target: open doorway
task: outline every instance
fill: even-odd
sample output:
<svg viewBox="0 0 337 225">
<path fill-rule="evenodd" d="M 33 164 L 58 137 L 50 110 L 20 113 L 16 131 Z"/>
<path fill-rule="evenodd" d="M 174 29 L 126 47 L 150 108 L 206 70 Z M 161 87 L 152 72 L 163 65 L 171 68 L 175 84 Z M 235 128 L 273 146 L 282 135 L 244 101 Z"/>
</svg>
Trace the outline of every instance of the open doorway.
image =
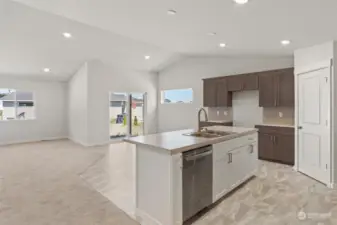
<svg viewBox="0 0 337 225">
<path fill-rule="evenodd" d="M 145 102 L 146 94 L 142 93 L 113 92 L 109 92 L 109 119 L 110 139 L 120 139 L 129 136 L 136 136 L 144 134 L 144 116 Z"/>
</svg>

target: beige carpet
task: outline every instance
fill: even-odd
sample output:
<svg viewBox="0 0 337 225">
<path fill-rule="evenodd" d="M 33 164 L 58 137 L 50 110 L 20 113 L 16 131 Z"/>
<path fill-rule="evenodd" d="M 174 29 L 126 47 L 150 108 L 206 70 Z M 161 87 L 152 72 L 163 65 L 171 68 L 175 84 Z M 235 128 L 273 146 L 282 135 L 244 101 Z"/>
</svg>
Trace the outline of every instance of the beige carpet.
<svg viewBox="0 0 337 225">
<path fill-rule="evenodd" d="M 96 161 L 102 158 L 107 151 L 108 147 L 85 148 L 68 141 L 54 141 L 46 142 L 0 147 L 0 175 L 1 179 L 0 208 L 0 225 L 109 225 L 113 224 L 120 225 L 132 225 L 137 224 L 102 195 L 90 187 L 80 178 L 79 174 Z"/>
</svg>

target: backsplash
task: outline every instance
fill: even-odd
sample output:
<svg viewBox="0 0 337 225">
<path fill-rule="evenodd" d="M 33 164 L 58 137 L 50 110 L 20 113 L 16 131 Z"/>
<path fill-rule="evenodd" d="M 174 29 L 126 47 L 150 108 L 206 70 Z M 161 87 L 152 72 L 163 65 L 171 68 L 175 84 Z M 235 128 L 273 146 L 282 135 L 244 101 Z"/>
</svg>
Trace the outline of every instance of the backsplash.
<svg viewBox="0 0 337 225">
<path fill-rule="evenodd" d="M 271 124 L 290 125 L 294 125 L 294 108 L 290 107 L 275 107 L 277 108 L 271 107 L 273 108 L 263 108 L 263 123 L 266 124 Z"/>
<path fill-rule="evenodd" d="M 234 126 L 247 127 L 253 127 L 257 124 L 261 124 L 263 120 L 262 118 L 263 116 L 262 109 L 259 105 L 259 92 L 256 90 L 252 91 L 246 91 L 234 92 L 233 95 L 233 120 Z"/>
<path fill-rule="evenodd" d="M 225 121 L 232 121 L 233 119 L 233 117 L 232 108 L 220 107 L 222 108 L 208 108 L 208 114 L 209 120 L 213 120 L 220 121 L 224 120 Z"/>
<path fill-rule="evenodd" d="M 233 107 L 208 108 L 208 114 L 209 120 L 222 121 L 233 121 L 235 126 L 249 127 L 253 127 L 258 124 L 264 124 L 287 125 L 294 125 L 294 107 L 277 107 L 265 108 L 259 107 L 259 91 L 243 91 L 241 92 L 233 92 Z"/>
</svg>

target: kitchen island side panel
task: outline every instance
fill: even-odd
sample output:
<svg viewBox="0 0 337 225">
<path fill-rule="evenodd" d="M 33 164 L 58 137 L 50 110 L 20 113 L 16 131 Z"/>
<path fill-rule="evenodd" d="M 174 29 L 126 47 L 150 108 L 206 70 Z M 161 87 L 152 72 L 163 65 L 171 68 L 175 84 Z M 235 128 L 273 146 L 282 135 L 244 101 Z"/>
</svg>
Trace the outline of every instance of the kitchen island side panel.
<svg viewBox="0 0 337 225">
<path fill-rule="evenodd" d="M 173 158 L 168 152 L 161 151 L 154 147 L 141 145 L 137 145 L 136 150 L 136 217 L 138 222 L 143 225 L 177 225 L 182 224 L 180 219 L 178 218 L 181 210 L 181 199 L 179 202 L 179 185 L 179 172 L 181 173 L 179 165 L 179 157 L 178 155 Z M 180 188 L 180 194 L 181 192 L 181 186 Z M 176 201 L 178 201 L 178 206 L 176 202 Z"/>
</svg>

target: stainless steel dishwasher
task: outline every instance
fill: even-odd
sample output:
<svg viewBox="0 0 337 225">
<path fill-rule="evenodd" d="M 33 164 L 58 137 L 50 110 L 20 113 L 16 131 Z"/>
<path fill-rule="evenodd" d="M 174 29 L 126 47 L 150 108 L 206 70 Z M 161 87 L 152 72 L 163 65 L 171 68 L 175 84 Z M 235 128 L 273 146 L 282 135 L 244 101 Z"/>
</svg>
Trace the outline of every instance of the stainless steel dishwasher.
<svg viewBox="0 0 337 225">
<path fill-rule="evenodd" d="M 211 205 L 212 204 L 213 180 L 213 152 L 212 147 L 210 144 L 209 146 L 203 147 L 196 149 L 183 153 L 183 220 L 185 221 L 193 216 L 203 209 Z"/>
</svg>

